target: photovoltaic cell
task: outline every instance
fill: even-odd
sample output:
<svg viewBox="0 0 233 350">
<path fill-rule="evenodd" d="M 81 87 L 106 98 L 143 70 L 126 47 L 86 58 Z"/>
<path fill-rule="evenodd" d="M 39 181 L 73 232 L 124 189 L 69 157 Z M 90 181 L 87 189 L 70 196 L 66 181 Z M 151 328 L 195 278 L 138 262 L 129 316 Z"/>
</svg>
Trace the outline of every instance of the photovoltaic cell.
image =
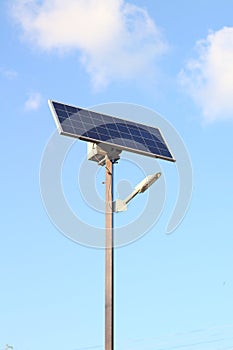
<svg viewBox="0 0 233 350">
<path fill-rule="evenodd" d="M 90 142 L 108 144 L 118 149 L 129 151 L 153 157 L 165 159 L 171 161 L 175 161 L 159 129 L 153 127 L 107 115 L 85 109 L 64 104 L 49 100 L 49 105 L 53 115 L 60 134 L 69 136 Z"/>
</svg>

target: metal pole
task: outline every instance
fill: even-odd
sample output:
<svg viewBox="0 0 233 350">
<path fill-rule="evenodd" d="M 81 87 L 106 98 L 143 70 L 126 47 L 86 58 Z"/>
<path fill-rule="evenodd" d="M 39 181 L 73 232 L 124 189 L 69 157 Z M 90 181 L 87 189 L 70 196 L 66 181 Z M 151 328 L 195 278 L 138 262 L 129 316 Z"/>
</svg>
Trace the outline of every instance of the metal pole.
<svg viewBox="0 0 233 350">
<path fill-rule="evenodd" d="M 114 350 L 114 259 L 113 236 L 113 212 L 112 208 L 113 198 L 113 165 L 111 159 L 106 159 L 106 180 L 105 184 L 106 188 L 106 228 L 105 251 L 105 350 Z"/>
</svg>

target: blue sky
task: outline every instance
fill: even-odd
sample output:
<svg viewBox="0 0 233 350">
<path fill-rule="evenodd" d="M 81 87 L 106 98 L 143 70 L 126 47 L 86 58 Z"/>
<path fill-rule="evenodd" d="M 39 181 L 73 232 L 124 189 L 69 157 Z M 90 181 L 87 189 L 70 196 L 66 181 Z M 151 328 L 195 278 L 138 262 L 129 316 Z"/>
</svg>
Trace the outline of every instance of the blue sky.
<svg viewBox="0 0 233 350">
<path fill-rule="evenodd" d="M 176 1 L 70 0 L 23 0 L 2 1 L 0 5 L 1 31 L 0 86 L 1 106 L 1 243 L 0 266 L 1 285 L 0 320 L 0 350 L 8 343 L 18 350 L 36 350 L 43 349 L 70 350 L 103 349 L 104 317 L 104 253 L 102 249 L 96 249 L 77 244 L 63 236 L 49 218 L 42 202 L 39 178 L 41 163 L 45 148 L 56 128 L 46 101 L 51 99 L 85 107 L 100 105 L 106 109 L 113 102 L 134 104 L 156 112 L 167 120 L 181 137 L 188 151 L 193 171 L 193 193 L 189 208 L 182 222 L 172 234 L 166 235 L 166 227 L 174 207 L 178 189 L 178 176 L 175 164 L 149 159 L 151 168 L 162 167 L 163 178 L 153 186 L 154 206 L 161 187 L 166 185 L 167 192 L 163 210 L 155 225 L 142 238 L 115 251 L 116 265 L 115 270 L 116 312 L 115 317 L 116 349 L 123 350 L 161 349 L 214 350 L 233 349 L 233 242 L 232 233 L 233 187 L 232 183 L 233 81 L 233 5 L 231 0 L 217 1 Z M 79 167 L 86 155 L 85 143 L 77 141 L 65 160 L 62 183 L 67 200 L 72 209 L 84 222 L 101 227 L 104 223 L 104 217 L 91 208 L 82 198 L 82 190 L 88 197 L 88 190 L 81 189 L 78 181 Z M 141 162 L 140 157 L 132 163 L 123 158 L 117 167 L 116 182 L 126 180 L 123 193 L 142 179 L 143 173 L 134 165 Z M 116 224 L 125 225 L 143 210 L 150 216 L 144 195 L 135 198 L 128 211 L 116 217 Z M 103 198 L 104 171 L 92 162 L 90 166 L 96 176 L 96 192 Z M 141 122 L 146 122 L 146 115 L 141 117 Z M 156 118 L 150 122 L 156 125 Z"/>
</svg>

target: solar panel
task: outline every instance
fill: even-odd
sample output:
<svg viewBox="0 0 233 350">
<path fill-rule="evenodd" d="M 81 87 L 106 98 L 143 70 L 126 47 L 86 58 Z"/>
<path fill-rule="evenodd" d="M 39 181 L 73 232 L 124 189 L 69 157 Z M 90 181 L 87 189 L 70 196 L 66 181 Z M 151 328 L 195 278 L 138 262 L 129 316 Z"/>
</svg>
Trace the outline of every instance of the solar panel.
<svg viewBox="0 0 233 350">
<path fill-rule="evenodd" d="M 99 144 L 101 143 L 115 147 L 118 149 L 132 152 L 152 157 L 165 159 L 174 162 L 175 160 L 170 151 L 163 136 L 162 137 L 161 131 L 157 128 L 126 120 L 81 108 L 49 100 L 49 105 L 60 134 L 70 136 L 82 140 Z"/>
</svg>

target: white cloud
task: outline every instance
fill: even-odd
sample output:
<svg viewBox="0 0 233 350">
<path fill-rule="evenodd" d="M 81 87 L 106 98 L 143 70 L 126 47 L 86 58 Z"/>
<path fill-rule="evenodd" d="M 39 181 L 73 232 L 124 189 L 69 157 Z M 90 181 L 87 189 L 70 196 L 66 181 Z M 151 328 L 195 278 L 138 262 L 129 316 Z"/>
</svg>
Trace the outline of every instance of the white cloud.
<svg viewBox="0 0 233 350">
<path fill-rule="evenodd" d="M 206 39 L 199 41 L 196 46 L 198 54 L 197 58 L 188 61 L 185 67 L 180 73 L 180 81 L 195 102 L 201 107 L 205 122 L 210 122 L 227 119 L 233 119 L 233 27 L 225 27 L 218 31 L 209 33 Z"/>
<path fill-rule="evenodd" d="M 0 67 L 0 73 L 9 80 L 13 80 L 17 78 L 18 74 L 15 70 L 11 69 L 7 69 L 7 68 Z"/>
<path fill-rule="evenodd" d="M 44 50 L 50 50 L 55 49 L 59 51 L 79 50 L 81 62 L 91 77 L 92 82 L 96 88 L 107 85 L 110 81 L 118 79 L 130 79 L 136 76 L 145 73 L 150 75 L 156 60 L 160 56 L 166 51 L 166 45 L 163 40 L 160 32 L 146 10 L 122 0 L 45 0 L 39 1 L 35 0 L 14 0 L 12 10 L 13 16 L 22 27 L 25 38 L 38 47 Z"/>
<path fill-rule="evenodd" d="M 30 93 L 27 100 L 25 102 L 24 107 L 26 111 L 34 111 L 40 108 L 42 102 L 42 98 L 41 94 L 37 92 L 32 92 L 34 93 Z"/>
</svg>

